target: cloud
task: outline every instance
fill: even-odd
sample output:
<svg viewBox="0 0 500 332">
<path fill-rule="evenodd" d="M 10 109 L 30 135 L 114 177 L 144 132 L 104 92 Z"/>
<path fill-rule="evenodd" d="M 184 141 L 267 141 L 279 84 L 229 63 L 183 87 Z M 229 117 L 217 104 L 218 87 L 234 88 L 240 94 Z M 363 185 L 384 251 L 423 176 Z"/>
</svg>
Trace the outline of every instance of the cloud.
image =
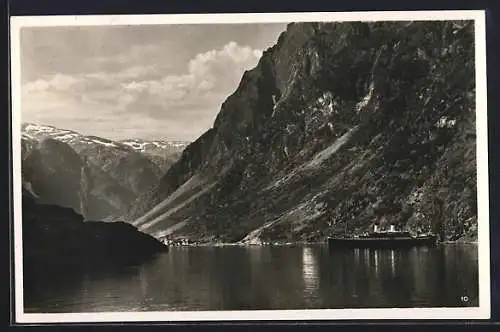
<svg viewBox="0 0 500 332">
<path fill-rule="evenodd" d="M 242 68 L 248 69 L 255 66 L 262 53 L 260 50 L 255 50 L 247 46 L 243 47 L 239 46 L 236 42 L 232 41 L 224 46 L 221 50 L 212 50 L 208 52 L 199 54 L 189 62 L 189 71 L 197 79 L 206 78 L 204 79 L 213 81 L 223 79 L 222 83 L 225 83 L 234 86 L 240 78 L 235 75 L 240 74 Z"/>
<path fill-rule="evenodd" d="M 47 91 L 56 92 L 63 92 L 71 90 L 79 83 L 79 80 L 74 77 L 68 75 L 56 74 L 48 80 L 39 79 L 35 81 L 26 83 L 23 88 L 24 91 L 28 93 L 35 93 Z"/>
<path fill-rule="evenodd" d="M 94 130 L 93 134 L 113 138 L 124 135 L 130 137 L 159 136 L 150 132 L 152 128 L 169 139 L 195 139 L 210 127 L 224 99 L 236 89 L 244 71 L 250 69 L 256 65 L 263 51 L 231 41 L 222 47 L 197 54 L 186 63 L 184 72 L 173 74 L 171 70 L 154 63 L 142 65 L 132 64 L 119 71 L 103 71 L 81 74 L 69 75 L 57 74 L 25 83 L 22 87 L 22 113 L 23 121 L 35 121 L 59 126 L 63 123 L 70 129 L 84 131 L 79 126 Z M 132 48 L 130 59 L 136 59 L 138 53 L 151 52 L 153 48 L 143 50 Z M 117 60 L 125 64 L 129 61 L 125 55 Z M 96 124 L 89 128 L 89 122 L 83 119 L 88 119 Z"/>
</svg>

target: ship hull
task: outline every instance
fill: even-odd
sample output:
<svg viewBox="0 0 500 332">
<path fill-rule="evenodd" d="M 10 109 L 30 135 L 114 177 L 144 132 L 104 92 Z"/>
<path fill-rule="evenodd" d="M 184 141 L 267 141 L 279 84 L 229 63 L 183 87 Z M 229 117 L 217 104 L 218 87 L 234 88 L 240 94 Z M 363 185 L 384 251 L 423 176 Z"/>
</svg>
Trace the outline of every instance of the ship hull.
<svg viewBox="0 0 500 332">
<path fill-rule="evenodd" d="M 409 238 L 328 238 L 328 246 L 332 248 L 389 248 L 393 249 L 426 246 L 431 247 L 436 245 L 437 240 L 436 236 L 425 236 L 427 237 Z"/>
</svg>

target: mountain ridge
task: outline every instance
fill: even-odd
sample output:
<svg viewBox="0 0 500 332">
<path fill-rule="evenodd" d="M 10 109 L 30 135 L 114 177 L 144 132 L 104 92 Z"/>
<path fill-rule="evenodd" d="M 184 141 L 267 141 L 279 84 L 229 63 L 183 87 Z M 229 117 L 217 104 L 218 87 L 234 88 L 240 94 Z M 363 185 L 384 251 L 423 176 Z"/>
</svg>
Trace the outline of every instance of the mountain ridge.
<svg viewBox="0 0 500 332">
<path fill-rule="evenodd" d="M 138 138 L 134 138 L 114 140 L 92 135 L 85 135 L 73 130 L 64 129 L 49 125 L 42 125 L 29 122 L 24 122 L 21 126 L 21 133 L 23 138 L 32 139 L 42 139 L 46 137 L 50 137 L 67 143 L 71 143 L 73 139 L 78 139 L 89 144 L 93 143 L 106 145 L 107 144 L 116 144 L 118 146 L 124 145 L 125 147 L 129 147 L 136 151 L 145 152 L 147 149 L 147 145 L 152 145 L 161 148 L 183 148 L 190 143 L 187 141 L 151 140 Z"/>
</svg>

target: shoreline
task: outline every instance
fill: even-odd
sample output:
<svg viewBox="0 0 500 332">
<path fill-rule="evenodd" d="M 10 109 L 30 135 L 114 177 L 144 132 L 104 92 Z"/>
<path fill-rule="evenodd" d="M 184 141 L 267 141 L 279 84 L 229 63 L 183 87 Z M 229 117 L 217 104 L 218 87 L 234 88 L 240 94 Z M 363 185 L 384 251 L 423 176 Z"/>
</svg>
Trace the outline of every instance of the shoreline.
<svg viewBox="0 0 500 332">
<path fill-rule="evenodd" d="M 438 244 L 451 245 L 462 245 L 462 244 L 466 245 L 470 245 L 472 244 L 477 245 L 480 243 L 477 240 L 475 241 L 445 241 Z"/>
<path fill-rule="evenodd" d="M 167 247 L 283 247 L 302 246 L 306 246 L 327 245 L 326 241 L 320 241 L 316 242 L 298 242 L 276 243 L 218 243 L 215 242 L 205 243 L 175 244 L 166 244 Z M 437 243 L 437 246 L 444 245 L 478 245 L 478 241 L 444 241 Z"/>
</svg>

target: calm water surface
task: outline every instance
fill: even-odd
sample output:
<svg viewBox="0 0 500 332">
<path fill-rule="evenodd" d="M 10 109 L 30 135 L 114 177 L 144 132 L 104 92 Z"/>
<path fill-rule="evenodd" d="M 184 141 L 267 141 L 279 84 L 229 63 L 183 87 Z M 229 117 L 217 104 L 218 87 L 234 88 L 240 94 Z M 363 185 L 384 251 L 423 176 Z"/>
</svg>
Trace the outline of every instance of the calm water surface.
<svg viewBox="0 0 500 332">
<path fill-rule="evenodd" d="M 478 253 L 476 245 L 444 245 L 433 248 L 418 248 L 403 250 L 384 250 L 360 249 L 329 251 L 325 245 L 306 246 L 204 247 L 172 247 L 169 251 L 140 266 L 130 266 L 111 273 L 85 273 L 76 277 L 71 277 L 61 272 L 49 277 L 37 276 L 37 283 L 25 288 L 25 312 L 90 312 L 113 311 L 203 310 L 288 309 L 398 307 L 435 307 L 478 306 Z M 464 295 L 469 299 L 465 302 L 461 300 Z"/>
</svg>

